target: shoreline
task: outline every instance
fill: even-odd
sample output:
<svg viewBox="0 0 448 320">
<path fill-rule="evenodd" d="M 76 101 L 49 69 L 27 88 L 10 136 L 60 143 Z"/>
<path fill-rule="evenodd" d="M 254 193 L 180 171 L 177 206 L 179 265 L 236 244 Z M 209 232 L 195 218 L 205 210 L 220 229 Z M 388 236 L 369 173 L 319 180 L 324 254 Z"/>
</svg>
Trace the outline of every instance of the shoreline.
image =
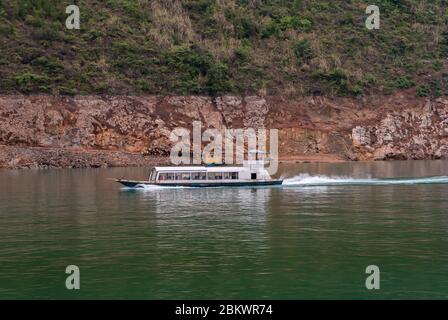
<svg viewBox="0 0 448 320">
<path fill-rule="evenodd" d="M 70 148 L 37 147 L 0 145 L 0 169 L 6 169 L 19 170 L 23 169 L 78 168 L 99 168 L 122 167 L 139 167 L 170 164 L 169 157 L 163 156 L 150 156 L 125 151 Z M 351 160 L 347 160 L 336 154 L 317 154 L 315 155 L 301 155 L 279 156 L 279 163 L 330 163 L 351 162 Z"/>
<path fill-rule="evenodd" d="M 167 163 L 168 158 L 160 156 L 144 156 L 138 153 L 110 150 L 102 150 L 66 148 L 36 147 L 10 146 L 0 145 L 0 169 L 10 169 L 14 170 L 29 169 L 65 169 L 88 168 L 134 167 L 141 167 Z"/>
<path fill-rule="evenodd" d="M 335 154 L 306 154 L 302 155 L 280 156 L 279 159 L 279 163 L 335 163 L 352 162 L 356 162 L 356 161 L 343 158 L 342 156 Z"/>
<path fill-rule="evenodd" d="M 111 150 L 80 149 L 72 148 L 33 147 L 23 146 L 14 146 L 0 145 L 0 169 L 13 170 L 42 169 L 62 169 L 97 168 L 130 167 L 149 167 L 157 165 L 170 165 L 169 157 L 163 156 L 150 156 L 125 151 Z M 353 160 L 345 159 L 341 156 L 336 154 L 306 154 L 300 155 L 279 156 L 279 164 L 308 163 L 333 163 L 360 162 Z M 367 162 L 374 162 L 373 159 Z"/>
</svg>

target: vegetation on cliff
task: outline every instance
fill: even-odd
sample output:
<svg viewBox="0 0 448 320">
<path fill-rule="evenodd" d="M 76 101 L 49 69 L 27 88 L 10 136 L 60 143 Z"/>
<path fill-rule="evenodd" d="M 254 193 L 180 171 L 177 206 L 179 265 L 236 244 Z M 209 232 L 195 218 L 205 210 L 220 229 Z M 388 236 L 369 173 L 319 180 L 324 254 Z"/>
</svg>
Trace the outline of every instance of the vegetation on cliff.
<svg viewBox="0 0 448 320">
<path fill-rule="evenodd" d="M 199 94 L 214 95 L 227 93 L 240 94 L 261 94 L 297 96 L 310 95 L 337 95 L 346 96 L 377 93 L 386 94 L 396 90 L 413 88 L 417 96 L 438 96 L 448 94 L 448 2 L 444 0 L 423 1 L 418 0 L 198 0 L 14 0 L 0 2 L 0 92 L 79 94 Z M 65 7 L 71 4 L 79 5 L 81 13 L 81 30 L 68 30 L 65 26 Z M 366 7 L 373 4 L 379 5 L 381 12 L 381 29 L 369 30 L 365 27 Z"/>
</svg>

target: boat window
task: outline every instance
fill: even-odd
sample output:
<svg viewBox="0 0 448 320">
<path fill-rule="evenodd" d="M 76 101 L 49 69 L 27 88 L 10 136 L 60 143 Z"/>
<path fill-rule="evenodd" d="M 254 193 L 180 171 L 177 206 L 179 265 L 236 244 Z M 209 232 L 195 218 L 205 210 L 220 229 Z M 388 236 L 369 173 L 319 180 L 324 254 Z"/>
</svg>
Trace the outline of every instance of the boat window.
<svg viewBox="0 0 448 320">
<path fill-rule="evenodd" d="M 173 181 L 175 177 L 174 173 L 159 173 L 158 178 L 159 181 L 169 180 Z"/>
<path fill-rule="evenodd" d="M 174 180 L 174 173 L 168 173 L 166 174 L 167 176 L 167 180 Z"/>
<path fill-rule="evenodd" d="M 167 180 L 191 180 L 194 173 L 186 172 L 181 172 L 177 173 L 169 173 Z"/>
<path fill-rule="evenodd" d="M 223 178 L 223 173 L 221 172 L 216 172 L 212 173 L 208 173 L 208 179 L 211 180 L 222 180 Z"/>
<path fill-rule="evenodd" d="M 206 180 L 206 172 L 193 172 L 192 175 L 192 180 Z"/>
<path fill-rule="evenodd" d="M 239 180 L 239 172 L 214 172 L 210 173 L 204 172 L 180 172 L 176 173 L 172 172 L 167 172 L 169 173 L 164 172 L 158 174 L 158 180 L 160 181 L 187 180 L 227 180 Z"/>
<path fill-rule="evenodd" d="M 187 173 L 182 173 L 181 180 L 190 180 L 191 178 L 191 173 L 189 172 L 185 172 Z"/>
<path fill-rule="evenodd" d="M 226 180 L 237 180 L 238 178 L 238 172 L 226 172 L 224 173 L 223 174 L 223 178 Z"/>
</svg>

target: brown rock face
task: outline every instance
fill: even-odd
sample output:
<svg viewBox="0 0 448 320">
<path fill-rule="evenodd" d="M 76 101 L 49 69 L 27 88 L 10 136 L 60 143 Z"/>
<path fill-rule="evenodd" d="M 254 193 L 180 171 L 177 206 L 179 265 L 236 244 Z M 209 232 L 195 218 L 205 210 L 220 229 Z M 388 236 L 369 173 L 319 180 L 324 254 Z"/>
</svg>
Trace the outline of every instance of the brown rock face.
<svg viewBox="0 0 448 320">
<path fill-rule="evenodd" d="M 448 100 L 444 99 L 438 99 L 435 101 L 427 101 L 425 105 L 419 109 L 407 109 L 387 114 L 379 123 L 371 125 L 355 127 L 352 131 L 352 141 L 356 152 L 360 158 L 380 160 L 397 159 L 436 159 L 447 158 L 448 136 Z"/>
<path fill-rule="evenodd" d="M 356 99 L 319 97 L 309 97 L 298 100 L 287 100 L 280 97 L 249 97 L 224 96 L 215 98 L 198 96 L 176 97 L 143 96 L 137 97 L 120 96 L 116 97 L 85 96 L 67 97 L 40 95 L 33 96 L 11 95 L 0 96 L 0 145 L 4 146 L 0 151 L 0 167 L 41 167 L 48 163 L 53 167 L 63 167 L 78 166 L 69 158 L 80 159 L 81 167 L 96 166 L 147 164 L 146 160 L 137 157 L 167 157 L 173 144 L 169 141 L 171 130 L 178 127 L 192 129 L 192 121 L 201 121 L 204 128 L 274 128 L 279 129 L 279 151 L 282 158 L 293 159 L 301 156 L 312 157 L 332 154 L 344 159 L 361 160 L 446 158 L 448 154 L 448 100 L 443 98 L 433 101 L 422 100 L 403 93 L 392 96 Z M 35 147 L 45 149 L 45 156 L 37 156 Z M 25 152 L 26 148 L 35 148 L 29 153 Z M 57 160 L 63 153 L 65 161 Z M 47 162 L 45 157 L 52 158 Z"/>
</svg>

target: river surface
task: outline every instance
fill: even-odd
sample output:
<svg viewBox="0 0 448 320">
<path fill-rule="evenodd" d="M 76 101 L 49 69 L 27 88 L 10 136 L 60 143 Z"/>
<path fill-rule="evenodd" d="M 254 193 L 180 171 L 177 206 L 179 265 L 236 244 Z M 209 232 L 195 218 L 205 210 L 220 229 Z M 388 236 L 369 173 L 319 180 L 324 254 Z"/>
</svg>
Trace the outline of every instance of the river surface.
<svg viewBox="0 0 448 320">
<path fill-rule="evenodd" d="M 394 162 L 282 165 L 278 174 L 286 179 L 284 186 L 257 188 L 218 188 L 206 189 L 182 188 L 126 190 L 107 178 L 113 177 L 146 178 L 149 170 L 140 168 L 27 171 L 0 171 L 0 299 L 41 299 L 52 298 L 73 299 L 113 298 L 128 299 L 367 299 L 448 299 L 448 161 L 415 161 L 411 162 Z M 365 284 L 368 265 L 377 265 L 380 271 L 380 290 L 367 290 Z M 80 270 L 80 290 L 66 290 L 67 265 L 77 265 Z"/>
</svg>

